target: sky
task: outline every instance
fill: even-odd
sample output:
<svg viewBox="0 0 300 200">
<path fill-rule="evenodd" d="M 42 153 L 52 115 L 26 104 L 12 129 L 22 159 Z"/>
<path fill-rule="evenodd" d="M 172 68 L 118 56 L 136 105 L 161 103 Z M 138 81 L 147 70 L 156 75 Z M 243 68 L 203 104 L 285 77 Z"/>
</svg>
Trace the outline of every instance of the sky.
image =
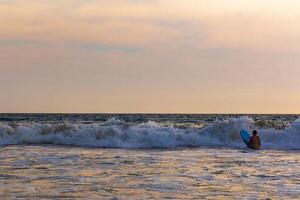
<svg viewBox="0 0 300 200">
<path fill-rule="evenodd" d="M 126 0 L 0 0 L 0 112 L 5 112 L 94 113 L 300 113 L 300 0 Z"/>
</svg>

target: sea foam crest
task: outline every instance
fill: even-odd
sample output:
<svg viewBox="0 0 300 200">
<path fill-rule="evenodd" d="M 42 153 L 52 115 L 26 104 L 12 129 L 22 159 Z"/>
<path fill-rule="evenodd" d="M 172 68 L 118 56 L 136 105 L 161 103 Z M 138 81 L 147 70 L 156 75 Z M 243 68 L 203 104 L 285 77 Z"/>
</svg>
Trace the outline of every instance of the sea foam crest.
<svg viewBox="0 0 300 200">
<path fill-rule="evenodd" d="M 151 122 L 136 124 L 129 123 L 116 119 L 111 119 L 104 123 L 95 123 L 91 124 L 73 123 L 48 124 L 34 123 L 0 123 L 0 145 L 23 144 L 43 144 L 70 145 L 86 147 L 128 148 L 165 148 L 188 147 L 215 146 L 238 148 L 242 148 L 246 146 L 242 141 L 239 134 L 239 130 L 254 128 L 254 121 L 248 117 L 239 117 L 215 122 L 203 128 L 187 127 L 189 128 L 178 128 L 171 126 L 163 126 L 155 122 Z M 300 120 L 297 120 L 289 127 L 284 130 L 266 129 L 268 130 L 259 130 L 263 142 L 263 147 L 269 149 L 299 149 L 300 135 Z"/>
</svg>

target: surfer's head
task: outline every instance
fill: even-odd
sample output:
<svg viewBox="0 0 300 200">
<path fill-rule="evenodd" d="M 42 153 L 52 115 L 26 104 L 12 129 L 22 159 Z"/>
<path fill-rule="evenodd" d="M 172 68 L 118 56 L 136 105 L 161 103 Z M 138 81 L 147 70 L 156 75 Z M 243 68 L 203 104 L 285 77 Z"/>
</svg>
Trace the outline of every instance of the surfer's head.
<svg viewBox="0 0 300 200">
<path fill-rule="evenodd" d="M 257 130 L 253 130 L 252 134 L 255 135 L 257 135 Z"/>
</svg>

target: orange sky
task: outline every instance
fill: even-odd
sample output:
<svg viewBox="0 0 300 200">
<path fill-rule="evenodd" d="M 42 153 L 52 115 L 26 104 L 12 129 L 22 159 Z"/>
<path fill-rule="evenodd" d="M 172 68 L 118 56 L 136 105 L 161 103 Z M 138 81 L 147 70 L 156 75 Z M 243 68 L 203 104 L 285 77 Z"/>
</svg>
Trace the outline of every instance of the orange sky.
<svg viewBox="0 0 300 200">
<path fill-rule="evenodd" d="M 198 113 L 300 113 L 300 0 L 283 1 L 279 0 L 140 0 L 63 0 L 59 1 L 43 0 L 0 0 L 0 112 L 103 112 Z"/>
</svg>

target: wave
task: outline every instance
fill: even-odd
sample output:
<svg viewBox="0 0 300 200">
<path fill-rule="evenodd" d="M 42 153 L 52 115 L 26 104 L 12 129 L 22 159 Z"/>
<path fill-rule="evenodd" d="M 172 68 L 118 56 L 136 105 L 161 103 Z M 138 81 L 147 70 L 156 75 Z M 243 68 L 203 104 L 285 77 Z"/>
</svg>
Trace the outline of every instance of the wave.
<svg viewBox="0 0 300 200">
<path fill-rule="evenodd" d="M 240 138 L 239 131 L 242 129 L 251 129 L 256 128 L 254 120 L 248 117 L 238 117 L 214 122 L 202 128 L 196 127 L 179 128 L 170 125 L 166 126 L 151 121 L 146 123 L 135 124 L 123 121 L 113 118 L 103 123 L 94 123 L 90 124 L 76 123 L 39 123 L 35 122 L 27 123 L 0 123 L 0 145 L 37 144 L 71 145 L 75 146 L 88 147 L 113 148 L 165 148 L 192 147 L 213 146 L 235 148 L 244 148 L 245 145 Z M 267 129 L 258 130 L 262 140 L 263 149 L 300 149 L 300 118 L 283 130 Z"/>
</svg>

